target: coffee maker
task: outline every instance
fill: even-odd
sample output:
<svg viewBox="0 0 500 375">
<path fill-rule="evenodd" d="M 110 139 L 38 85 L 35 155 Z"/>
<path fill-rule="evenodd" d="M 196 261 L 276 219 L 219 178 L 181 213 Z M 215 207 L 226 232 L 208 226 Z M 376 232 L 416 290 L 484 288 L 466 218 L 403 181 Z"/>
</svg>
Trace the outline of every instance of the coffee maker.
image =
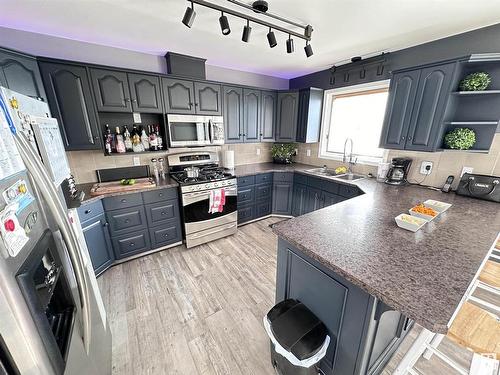
<svg viewBox="0 0 500 375">
<path fill-rule="evenodd" d="M 413 160 L 409 158 L 405 158 L 400 157 L 394 158 L 392 160 L 390 169 L 389 169 L 385 183 L 393 185 L 400 185 L 408 183 L 407 178 L 412 161 Z"/>
</svg>

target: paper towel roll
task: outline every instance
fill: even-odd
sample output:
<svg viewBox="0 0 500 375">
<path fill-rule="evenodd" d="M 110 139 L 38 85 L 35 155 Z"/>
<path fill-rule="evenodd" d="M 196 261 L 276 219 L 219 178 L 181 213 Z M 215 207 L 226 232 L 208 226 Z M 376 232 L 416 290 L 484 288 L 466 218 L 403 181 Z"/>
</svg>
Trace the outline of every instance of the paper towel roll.
<svg viewBox="0 0 500 375">
<path fill-rule="evenodd" d="M 233 169 L 234 167 L 234 151 L 232 150 L 228 150 L 224 152 L 224 167 L 229 169 Z"/>
</svg>

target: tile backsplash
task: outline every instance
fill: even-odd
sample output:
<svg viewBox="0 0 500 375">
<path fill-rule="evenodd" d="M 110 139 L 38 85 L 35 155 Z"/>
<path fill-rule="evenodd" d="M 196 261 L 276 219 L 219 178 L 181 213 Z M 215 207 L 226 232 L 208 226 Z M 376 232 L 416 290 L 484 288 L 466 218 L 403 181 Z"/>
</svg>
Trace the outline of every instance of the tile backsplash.
<svg viewBox="0 0 500 375">
<path fill-rule="evenodd" d="M 66 152 L 71 170 L 76 179 L 77 183 L 97 182 L 95 170 L 99 169 L 112 168 L 128 166 L 132 166 L 134 162 L 134 157 L 138 157 L 141 165 L 149 164 L 152 158 L 166 157 L 169 153 L 174 153 L 197 150 L 192 148 L 189 149 L 177 148 L 163 152 L 159 152 L 148 154 L 130 154 L 111 156 L 105 156 L 102 151 L 98 150 L 90 151 L 78 151 Z M 253 143 L 249 144 L 244 144 L 226 145 L 214 147 L 207 147 L 203 149 L 220 152 L 219 156 L 222 160 L 222 152 L 226 150 L 234 150 L 235 158 L 235 165 L 239 165 L 257 163 L 262 163 L 271 161 L 271 156 L 270 152 L 272 144 L 268 143 Z M 256 153 L 260 150 L 258 155 Z"/>
</svg>

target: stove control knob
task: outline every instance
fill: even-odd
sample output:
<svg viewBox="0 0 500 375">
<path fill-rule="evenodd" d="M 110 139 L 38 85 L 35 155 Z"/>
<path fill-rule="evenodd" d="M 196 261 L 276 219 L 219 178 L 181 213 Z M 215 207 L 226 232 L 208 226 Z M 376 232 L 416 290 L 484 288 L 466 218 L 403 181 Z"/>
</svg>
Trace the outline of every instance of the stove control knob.
<svg viewBox="0 0 500 375">
<path fill-rule="evenodd" d="M 210 188 L 210 184 L 205 184 L 205 188 L 207 189 Z"/>
</svg>

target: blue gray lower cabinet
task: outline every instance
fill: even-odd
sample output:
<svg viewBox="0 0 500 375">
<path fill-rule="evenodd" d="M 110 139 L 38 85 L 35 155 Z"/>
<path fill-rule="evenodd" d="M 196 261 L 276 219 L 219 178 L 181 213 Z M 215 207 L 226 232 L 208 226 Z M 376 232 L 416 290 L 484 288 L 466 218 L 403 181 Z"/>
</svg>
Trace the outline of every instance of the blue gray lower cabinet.
<svg viewBox="0 0 500 375">
<path fill-rule="evenodd" d="M 374 375 L 380 373 L 411 327 L 412 322 L 397 311 L 393 310 L 382 302 L 309 257 L 282 239 L 278 239 L 278 250 L 276 290 L 276 303 L 288 298 L 297 299 L 303 303 L 321 319 L 328 329 L 331 340 L 326 356 L 320 363 L 321 369 L 325 375 L 341 374 L 346 375 Z"/>
<path fill-rule="evenodd" d="M 272 191 L 273 173 L 265 173 L 263 174 L 239 177 L 238 180 L 238 223 L 241 224 L 271 214 L 272 200 Z"/>
<path fill-rule="evenodd" d="M 82 229 L 95 273 L 100 274 L 112 264 L 115 259 L 112 249 L 110 236 L 106 219 L 104 213 L 99 213 L 93 217 L 81 222 Z M 86 208 L 83 212 L 88 211 Z"/>
</svg>

